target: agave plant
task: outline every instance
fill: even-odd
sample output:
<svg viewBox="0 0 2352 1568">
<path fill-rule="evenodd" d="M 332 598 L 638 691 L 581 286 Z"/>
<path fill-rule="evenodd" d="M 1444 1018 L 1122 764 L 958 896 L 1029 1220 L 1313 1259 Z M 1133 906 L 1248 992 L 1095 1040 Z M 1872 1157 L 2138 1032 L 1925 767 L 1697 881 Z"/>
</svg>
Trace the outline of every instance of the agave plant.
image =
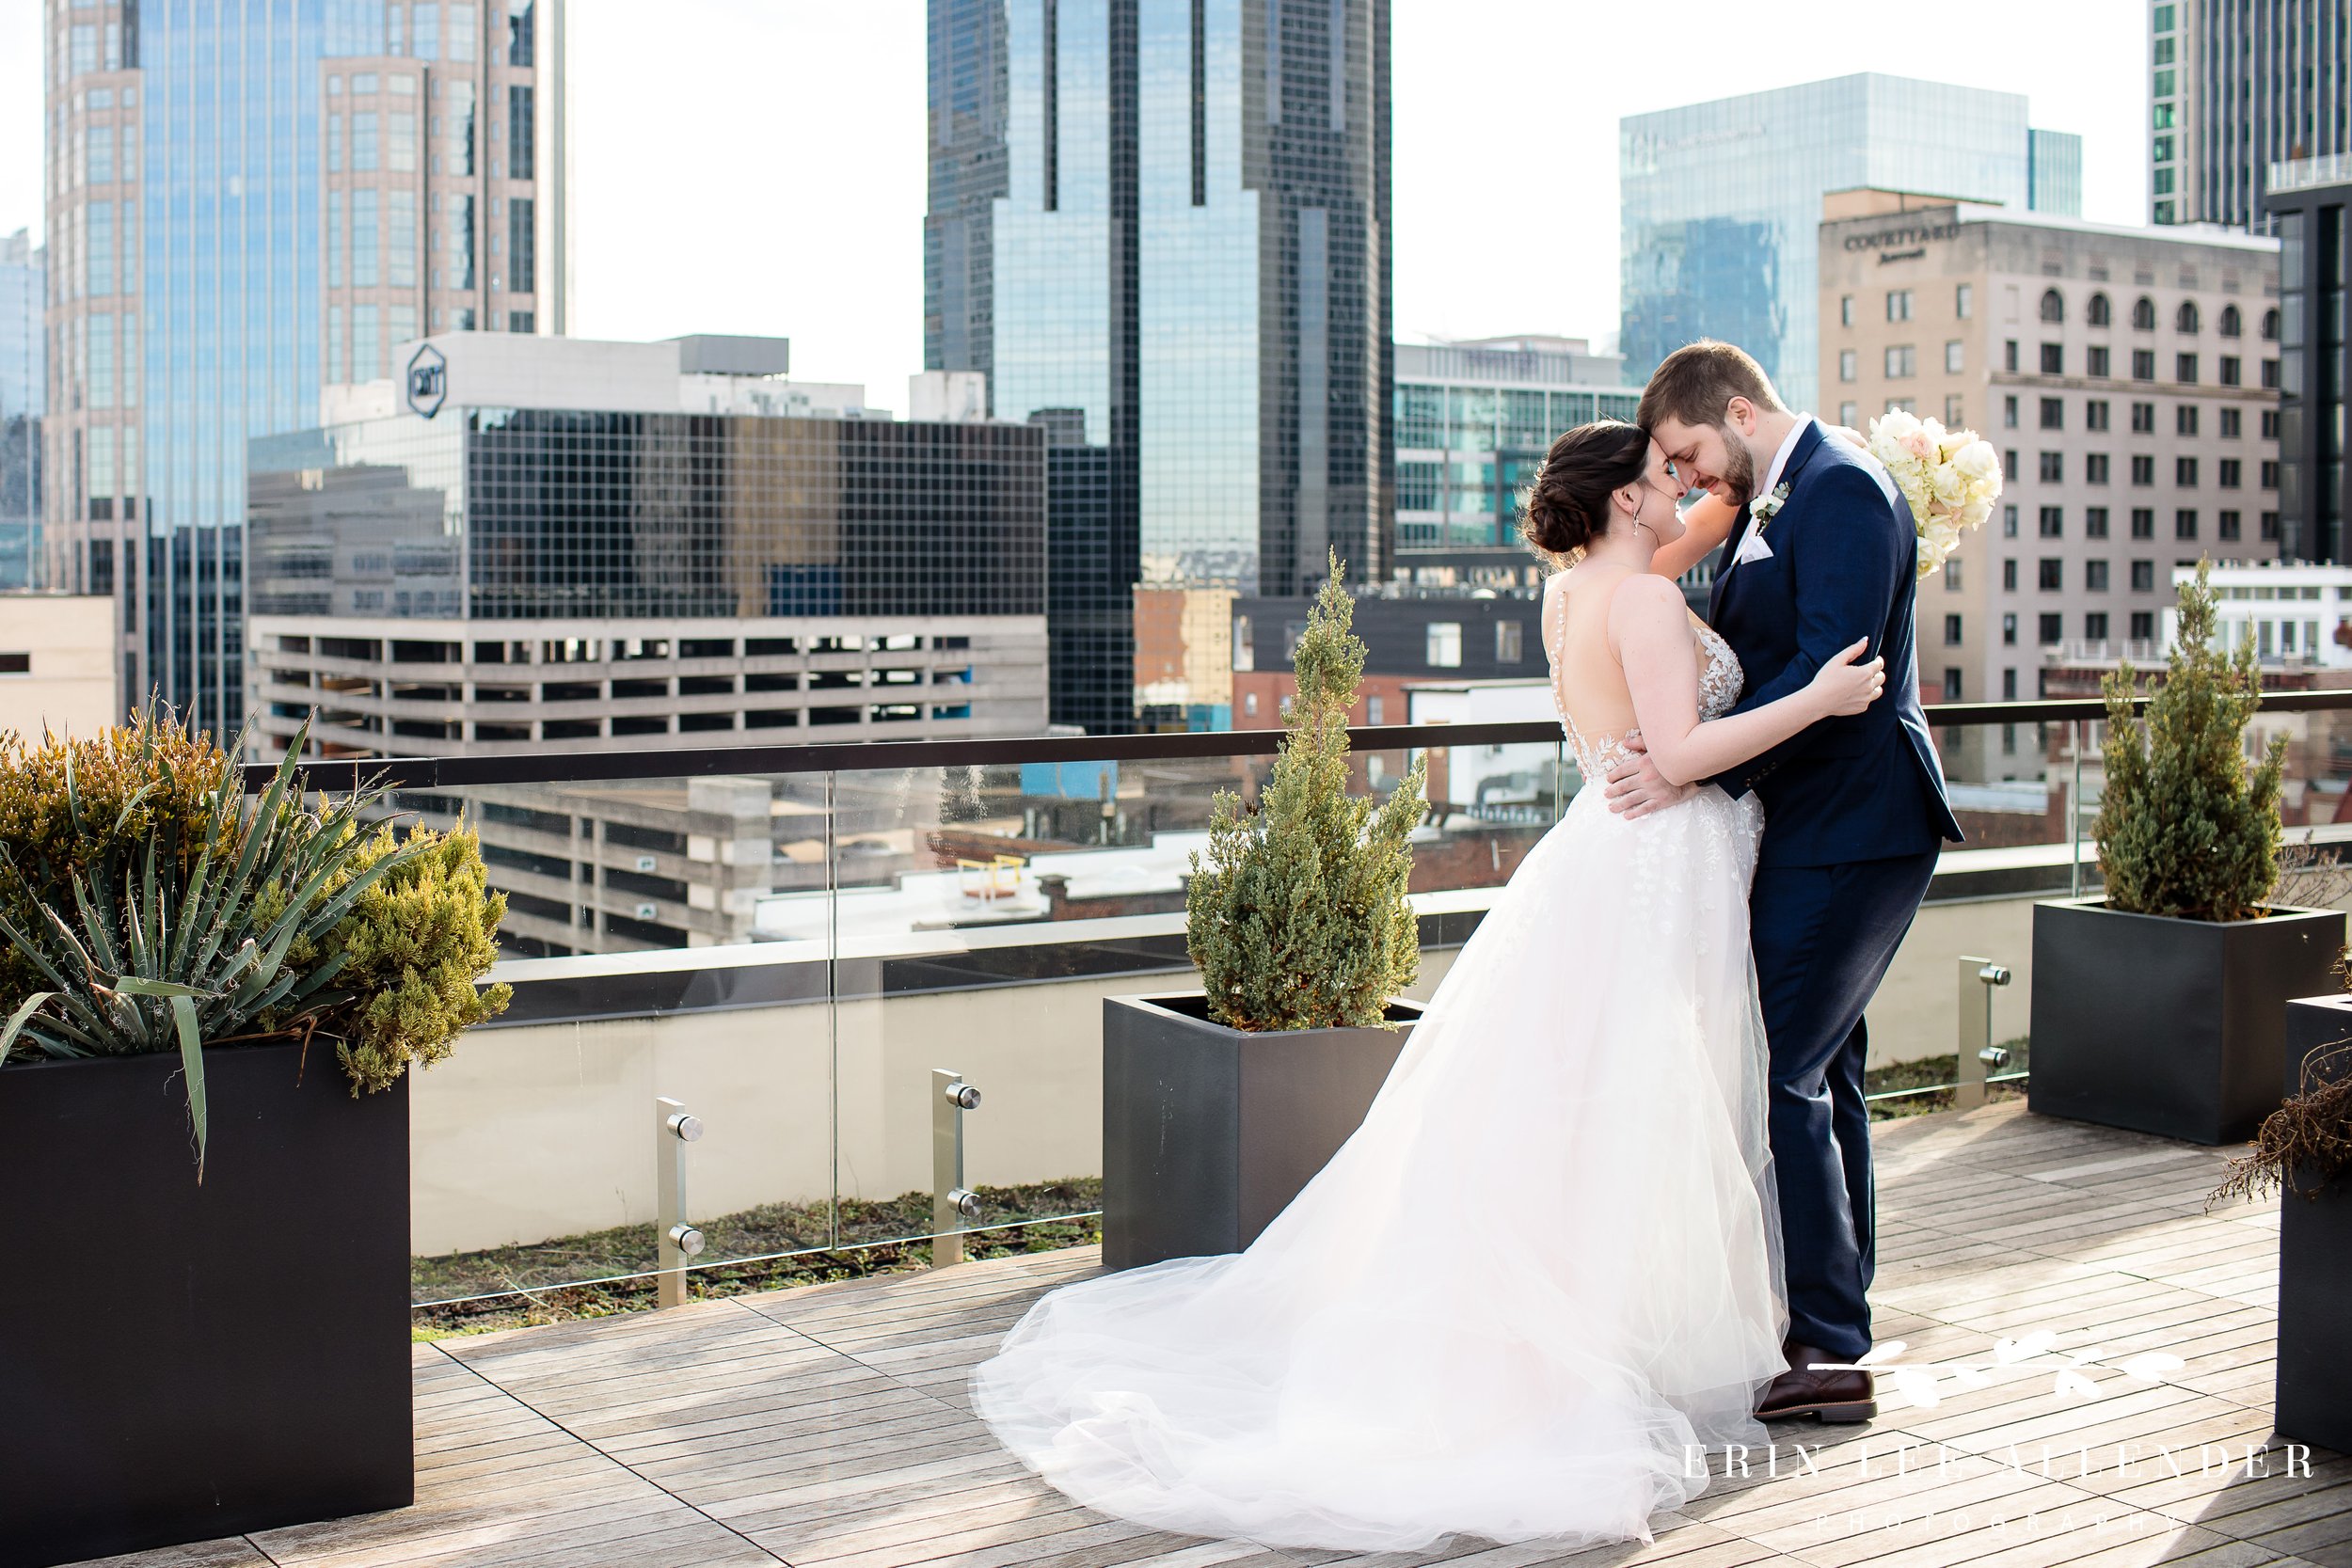
<svg viewBox="0 0 2352 1568">
<path fill-rule="evenodd" d="M 353 998 L 332 985 L 348 959 L 340 950 L 313 965 L 289 961 L 290 954 L 324 950 L 335 927 L 370 888 L 429 846 L 421 841 L 373 852 L 358 823 L 382 792 L 365 789 L 315 812 L 306 807 L 294 779 L 308 724 L 248 814 L 230 770 L 211 791 L 199 824 L 164 822 L 137 850 L 105 849 L 90 863 L 64 873 L 73 919 L 52 898 L 33 904 L 37 917 L 0 912 L 0 936 L 48 985 L 19 1004 L 0 1035 L 0 1064 L 21 1041 L 47 1056 L 67 1058 L 179 1051 L 201 1180 L 208 1127 L 202 1046 L 242 1039 L 307 1036 L 321 1017 Z M 69 752 L 64 775 L 67 812 L 77 841 L 120 845 L 122 823 L 87 820 Z M 0 843 L 0 874 L 21 888 L 40 884 Z M 133 791 L 119 810 L 125 818 L 144 803 L 145 788 Z M 199 824 L 201 837 L 192 847 L 182 838 Z M 164 761 L 159 787 L 168 787 L 170 764 Z"/>
</svg>

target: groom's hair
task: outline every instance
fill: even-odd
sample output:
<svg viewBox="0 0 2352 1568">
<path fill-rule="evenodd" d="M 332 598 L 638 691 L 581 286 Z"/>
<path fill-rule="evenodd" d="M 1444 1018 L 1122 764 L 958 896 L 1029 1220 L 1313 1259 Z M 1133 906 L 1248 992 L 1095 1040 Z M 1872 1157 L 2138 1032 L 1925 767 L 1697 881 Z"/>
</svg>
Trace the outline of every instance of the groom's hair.
<svg viewBox="0 0 2352 1568">
<path fill-rule="evenodd" d="M 1787 411 L 1764 370 L 1753 356 L 1731 343 L 1701 339 L 1676 350 L 1661 362 L 1651 376 L 1640 403 L 1636 422 L 1653 432 L 1667 418 L 1693 426 L 1721 426 L 1725 423 L 1728 402 L 1740 396 L 1764 411 Z"/>
</svg>

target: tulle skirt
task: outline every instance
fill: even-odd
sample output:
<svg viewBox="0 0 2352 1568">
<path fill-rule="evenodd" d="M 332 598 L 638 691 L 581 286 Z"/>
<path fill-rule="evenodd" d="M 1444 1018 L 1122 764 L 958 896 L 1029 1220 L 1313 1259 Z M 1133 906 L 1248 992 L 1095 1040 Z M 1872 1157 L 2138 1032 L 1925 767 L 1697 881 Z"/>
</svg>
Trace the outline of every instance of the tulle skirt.
<svg viewBox="0 0 2352 1568">
<path fill-rule="evenodd" d="M 1709 786 L 1683 804 L 1628 822 L 1588 788 L 1531 851 L 1446 975 L 1357 1132 L 1248 1249 L 1084 1278 L 1041 1296 L 970 1378 L 972 1405 L 1013 1454 L 1071 1497 L 1108 1514 L 1170 1531 L 1266 1544 L 1374 1551 L 1425 1549 L 1459 1533 L 1503 1543 L 1649 1539 L 1648 1516 L 1704 1489 L 1708 1446 L 1765 1440 L 1749 1410 L 1779 1370 L 1786 1316 L 1764 1118 L 1765 1060 L 1746 913 L 1761 812 Z"/>
</svg>

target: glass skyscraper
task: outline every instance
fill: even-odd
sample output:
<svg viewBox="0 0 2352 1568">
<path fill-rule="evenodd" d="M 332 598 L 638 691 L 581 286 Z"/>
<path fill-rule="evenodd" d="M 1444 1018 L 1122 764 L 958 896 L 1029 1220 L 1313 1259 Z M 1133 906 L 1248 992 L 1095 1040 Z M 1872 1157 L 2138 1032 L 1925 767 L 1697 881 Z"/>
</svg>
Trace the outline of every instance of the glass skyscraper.
<svg viewBox="0 0 2352 1568">
<path fill-rule="evenodd" d="M 2152 121 L 2150 135 L 2150 214 L 2155 224 L 2210 222 L 2267 230 L 2264 202 L 2271 165 L 2352 153 L 2352 0 L 2163 0 L 2151 5 L 2148 65 Z"/>
<path fill-rule="evenodd" d="M 2072 216 L 2080 214 L 2080 141 L 2072 135 L 2032 130 L 2023 96 L 1867 73 L 1625 118 L 1620 129 L 1622 349 L 1629 379 L 1638 386 L 1674 348 L 1703 336 L 1733 341 L 1755 355 L 1792 407 L 1813 408 L 1818 398 L 1818 233 L 1825 193 L 1866 186 L 1950 196 Z"/>
<path fill-rule="evenodd" d="M 43 326 L 45 258 L 43 250 L 31 245 L 28 231 L 21 230 L 0 240 L 0 589 L 28 587 L 39 531 L 40 430 L 46 378 Z"/>
<path fill-rule="evenodd" d="M 387 377 L 394 345 L 433 328 L 561 332 L 564 292 L 563 0 L 45 0 L 47 206 L 52 260 L 47 326 L 54 378 L 45 486 L 44 574 L 48 587 L 119 596 L 123 686 L 134 701 L 155 689 L 199 725 L 229 732 L 242 717 L 244 463 L 248 437 L 318 424 L 323 387 Z"/>
<path fill-rule="evenodd" d="M 1055 432 L 1055 493 L 1088 510 L 1054 536 L 1101 546 L 1052 556 L 1055 715 L 1094 730 L 1212 721 L 1230 711 L 1230 604 L 1234 594 L 1295 594 L 1319 579 L 1334 548 L 1356 581 L 1385 577 L 1392 549 L 1388 0 L 930 0 L 931 199 L 926 229 L 926 367 L 987 372 L 995 416 L 1047 423 Z"/>
</svg>

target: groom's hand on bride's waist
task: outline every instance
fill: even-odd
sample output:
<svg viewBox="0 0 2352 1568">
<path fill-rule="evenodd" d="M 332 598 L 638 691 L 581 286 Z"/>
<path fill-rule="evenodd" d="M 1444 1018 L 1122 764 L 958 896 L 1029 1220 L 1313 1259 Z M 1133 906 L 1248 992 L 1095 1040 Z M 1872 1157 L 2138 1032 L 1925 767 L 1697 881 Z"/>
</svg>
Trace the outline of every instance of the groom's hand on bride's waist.
<svg viewBox="0 0 2352 1568">
<path fill-rule="evenodd" d="M 1631 755 L 1608 773 L 1605 794 L 1611 810 L 1630 819 L 1685 801 L 1701 786 L 1696 783 L 1678 784 L 1670 782 L 1661 775 L 1638 736 L 1629 738 L 1624 744 Z"/>
</svg>

